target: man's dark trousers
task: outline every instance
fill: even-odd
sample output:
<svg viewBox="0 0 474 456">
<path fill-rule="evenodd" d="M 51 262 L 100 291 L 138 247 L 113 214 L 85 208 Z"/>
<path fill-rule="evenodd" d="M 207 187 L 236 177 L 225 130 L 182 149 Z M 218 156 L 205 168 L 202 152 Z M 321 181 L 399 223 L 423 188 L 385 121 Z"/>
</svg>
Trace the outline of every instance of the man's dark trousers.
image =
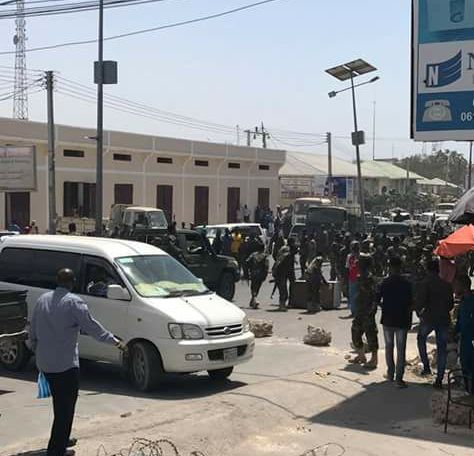
<svg viewBox="0 0 474 456">
<path fill-rule="evenodd" d="M 49 383 L 53 401 L 54 419 L 52 429 L 47 451 L 47 456 L 64 456 L 68 441 L 70 437 L 79 387 L 79 368 L 73 368 L 60 373 L 44 373 Z"/>
</svg>

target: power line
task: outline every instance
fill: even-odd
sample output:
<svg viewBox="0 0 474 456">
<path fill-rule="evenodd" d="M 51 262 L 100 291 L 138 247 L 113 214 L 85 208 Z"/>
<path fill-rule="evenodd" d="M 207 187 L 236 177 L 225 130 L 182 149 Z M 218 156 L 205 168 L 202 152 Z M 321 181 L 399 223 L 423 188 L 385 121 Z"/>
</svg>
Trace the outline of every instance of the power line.
<svg viewBox="0 0 474 456">
<path fill-rule="evenodd" d="M 114 100 L 106 99 L 103 104 L 108 108 L 149 119 L 165 123 L 168 123 L 188 128 L 209 132 L 216 133 L 227 136 L 231 134 L 233 135 L 233 131 L 230 132 L 204 125 L 200 125 L 195 123 L 183 121 L 176 119 L 172 119 L 158 115 L 148 110 L 128 105 Z M 60 86 L 57 90 L 58 94 L 63 95 L 82 100 L 91 104 L 95 105 L 96 101 L 92 95 L 69 88 Z"/>
<path fill-rule="evenodd" d="M 175 120 L 188 123 L 196 123 L 206 127 L 224 131 L 227 133 L 234 133 L 234 127 L 232 126 L 205 121 L 191 117 L 162 110 L 137 102 L 121 97 L 110 95 L 105 95 L 106 99 L 123 104 L 135 109 L 140 109 L 151 112 L 155 114 L 171 120 Z M 94 96 L 94 89 L 87 86 L 65 78 L 58 76 L 58 80 L 67 88 L 78 91 L 86 91 L 90 96 Z"/>
<path fill-rule="evenodd" d="M 62 14 L 85 12 L 97 10 L 99 7 L 99 3 L 95 1 L 90 1 L 88 2 L 77 2 L 54 6 L 45 6 L 29 8 L 25 8 L 24 17 L 33 17 L 50 16 Z M 133 6 L 148 3 L 161 2 L 166 0 L 107 0 L 103 2 L 105 9 L 122 7 L 127 6 Z M 16 10 L 0 11 L 0 19 L 8 19 L 16 17 Z"/>
<path fill-rule="evenodd" d="M 179 27 L 193 24 L 222 17 L 260 6 L 266 4 L 282 0 L 263 0 L 258 2 L 246 5 L 240 7 L 201 17 L 163 25 L 134 31 L 104 38 L 104 41 L 110 41 L 143 34 Z M 75 41 L 27 49 L 26 52 L 32 52 L 48 50 L 72 46 L 76 46 L 96 43 L 98 39 L 89 39 L 87 40 Z M 15 52 L 11 51 L 1 51 L 0 55 L 9 55 Z"/>
</svg>

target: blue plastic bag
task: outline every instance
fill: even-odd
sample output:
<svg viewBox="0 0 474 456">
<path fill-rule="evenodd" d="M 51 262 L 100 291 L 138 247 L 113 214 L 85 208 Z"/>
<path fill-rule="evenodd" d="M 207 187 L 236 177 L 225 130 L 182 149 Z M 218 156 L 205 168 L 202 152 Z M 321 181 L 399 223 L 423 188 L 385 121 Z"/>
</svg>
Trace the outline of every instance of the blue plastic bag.
<svg viewBox="0 0 474 456">
<path fill-rule="evenodd" d="M 43 372 L 39 372 L 38 379 L 38 399 L 42 399 L 50 397 L 51 395 L 50 387 L 48 382 Z"/>
</svg>

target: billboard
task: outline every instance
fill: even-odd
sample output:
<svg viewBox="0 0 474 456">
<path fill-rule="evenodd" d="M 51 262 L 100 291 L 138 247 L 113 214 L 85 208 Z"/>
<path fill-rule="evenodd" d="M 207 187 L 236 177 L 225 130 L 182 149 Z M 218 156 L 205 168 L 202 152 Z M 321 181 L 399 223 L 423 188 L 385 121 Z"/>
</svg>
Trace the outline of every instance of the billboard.
<svg viewBox="0 0 474 456">
<path fill-rule="evenodd" d="M 36 172 L 36 151 L 34 147 L 0 146 L 0 191 L 3 192 L 29 191 L 36 190 L 37 185 Z"/>
<path fill-rule="evenodd" d="M 474 2 L 470 0 L 413 0 L 412 79 L 412 138 L 419 141 L 474 140 Z"/>
</svg>

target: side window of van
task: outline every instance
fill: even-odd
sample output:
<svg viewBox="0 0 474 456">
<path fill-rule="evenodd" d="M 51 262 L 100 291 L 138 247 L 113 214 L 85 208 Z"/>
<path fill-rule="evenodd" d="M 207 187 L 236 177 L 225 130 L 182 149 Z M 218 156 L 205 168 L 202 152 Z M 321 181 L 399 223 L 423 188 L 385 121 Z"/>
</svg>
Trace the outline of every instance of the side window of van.
<svg viewBox="0 0 474 456">
<path fill-rule="evenodd" d="M 33 250 L 13 248 L 4 248 L 0 254 L 0 281 L 24 285 L 29 285 L 32 277 L 32 268 L 34 256 Z"/>
<path fill-rule="evenodd" d="M 0 279 L 1 281 L 48 289 L 52 289 L 56 288 L 56 276 L 58 271 L 63 268 L 68 268 L 73 270 L 77 277 L 80 271 L 81 255 L 67 252 L 35 249 L 7 248 L 0 253 Z"/>
<path fill-rule="evenodd" d="M 102 259 L 94 257 L 85 257 L 83 293 L 92 296 L 107 298 L 107 287 L 110 285 L 119 285 L 123 287 L 125 286 L 119 276 L 108 262 Z"/>
<path fill-rule="evenodd" d="M 57 272 L 63 268 L 68 268 L 73 270 L 77 278 L 79 276 L 81 261 L 81 255 L 73 253 L 59 251 L 39 250 L 34 250 L 34 263 L 35 271 L 33 274 L 33 280 L 37 287 L 52 289 L 56 288 L 56 280 Z"/>
</svg>

